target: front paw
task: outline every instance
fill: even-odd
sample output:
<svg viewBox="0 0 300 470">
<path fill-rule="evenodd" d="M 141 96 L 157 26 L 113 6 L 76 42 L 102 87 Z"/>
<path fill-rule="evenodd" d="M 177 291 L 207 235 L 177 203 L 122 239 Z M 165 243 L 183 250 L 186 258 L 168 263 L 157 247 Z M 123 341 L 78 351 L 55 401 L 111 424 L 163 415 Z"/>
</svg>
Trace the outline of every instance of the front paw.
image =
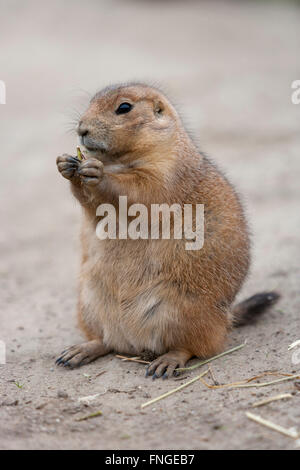
<svg viewBox="0 0 300 470">
<path fill-rule="evenodd" d="M 78 174 L 80 177 L 82 183 L 87 185 L 94 186 L 100 183 L 103 177 L 103 163 L 100 161 L 94 158 L 90 158 L 90 159 L 83 161 L 80 165 L 78 170 Z"/>
<path fill-rule="evenodd" d="M 62 154 L 64 155 L 58 157 L 56 161 L 58 170 L 62 175 L 65 178 L 71 180 L 75 177 L 78 176 L 77 173 L 80 163 L 79 159 L 66 154 Z"/>
</svg>

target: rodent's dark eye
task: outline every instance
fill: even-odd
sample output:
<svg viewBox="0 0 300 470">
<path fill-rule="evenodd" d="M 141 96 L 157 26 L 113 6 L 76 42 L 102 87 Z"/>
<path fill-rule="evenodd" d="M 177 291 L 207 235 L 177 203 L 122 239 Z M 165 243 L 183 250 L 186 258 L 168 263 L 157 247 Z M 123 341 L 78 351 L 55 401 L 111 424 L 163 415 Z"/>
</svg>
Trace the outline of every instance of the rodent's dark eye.
<svg viewBox="0 0 300 470">
<path fill-rule="evenodd" d="M 119 114 L 123 114 L 127 113 L 132 109 L 132 105 L 130 103 L 126 102 L 123 103 L 122 102 L 115 112 L 119 115 Z"/>
</svg>

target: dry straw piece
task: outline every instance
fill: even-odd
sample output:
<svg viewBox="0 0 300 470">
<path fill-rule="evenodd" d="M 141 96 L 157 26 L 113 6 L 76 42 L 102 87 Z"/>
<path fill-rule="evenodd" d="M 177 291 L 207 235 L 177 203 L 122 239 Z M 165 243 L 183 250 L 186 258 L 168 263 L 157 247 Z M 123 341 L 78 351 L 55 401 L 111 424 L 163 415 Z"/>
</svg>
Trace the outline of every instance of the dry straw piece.
<svg viewBox="0 0 300 470">
<path fill-rule="evenodd" d="M 285 393 L 287 394 L 282 394 L 267 398 L 263 400 L 258 401 L 252 404 L 252 407 L 258 407 L 271 403 L 275 401 L 278 401 L 283 399 L 292 398 L 292 395 L 289 393 Z"/>
<path fill-rule="evenodd" d="M 204 361 L 199 362 L 193 365 L 193 366 L 182 368 L 177 368 L 176 371 L 180 371 L 178 372 L 193 370 L 201 366 L 211 362 L 219 358 L 236 351 L 242 348 L 247 344 L 245 343 L 242 344 L 226 351 L 210 358 Z"/>
<path fill-rule="evenodd" d="M 128 361 L 135 362 L 139 363 L 148 364 L 151 362 L 143 360 L 138 356 L 136 357 L 130 357 L 119 355 L 114 356 L 122 360 L 123 361 Z"/>
<path fill-rule="evenodd" d="M 227 384 L 217 385 L 211 385 L 206 382 L 201 378 L 201 382 L 209 388 L 212 389 L 219 389 L 226 388 L 230 389 L 243 388 L 256 388 L 268 386 L 286 381 L 295 379 L 300 378 L 299 374 L 292 375 L 290 374 L 271 372 L 266 372 L 254 377 L 237 382 Z M 259 379 L 267 375 L 274 375 L 281 376 L 282 378 L 267 382 L 250 384 L 253 380 Z"/>
<path fill-rule="evenodd" d="M 101 411 L 97 411 L 97 412 L 84 416 L 80 418 L 77 418 L 76 421 L 81 422 L 79 421 L 83 421 L 93 418 L 98 417 L 102 415 L 102 412 Z"/>
<path fill-rule="evenodd" d="M 81 403 L 88 405 L 93 401 L 100 396 L 105 395 L 103 394 L 107 393 L 107 390 L 103 391 L 105 392 L 100 392 L 93 395 L 86 396 L 78 398 L 78 402 Z"/>
<path fill-rule="evenodd" d="M 300 340 L 298 340 L 289 345 L 288 350 L 290 350 L 296 347 L 296 346 L 300 346 Z"/>
<path fill-rule="evenodd" d="M 299 434 L 297 430 L 293 428 L 287 429 L 270 421 L 265 419 L 258 415 L 248 412 L 246 412 L 246 416 L 250 419 L 268 428 L 276 431 L 286 436 L 294 439 L 298 439 L 300 435 Z"/>
<path fill-rule="evenodd" d="M 165 398 L 178 391 L 179 391 L 197 381 L 209 372 L 208 368 L 207 370 L 203 372 L 203 373 L 187 382 L 184 384 L 172 390 L 153 399 L 141 405 L 141 408 L 144 408 L 156 402 Z"/>
</svg>

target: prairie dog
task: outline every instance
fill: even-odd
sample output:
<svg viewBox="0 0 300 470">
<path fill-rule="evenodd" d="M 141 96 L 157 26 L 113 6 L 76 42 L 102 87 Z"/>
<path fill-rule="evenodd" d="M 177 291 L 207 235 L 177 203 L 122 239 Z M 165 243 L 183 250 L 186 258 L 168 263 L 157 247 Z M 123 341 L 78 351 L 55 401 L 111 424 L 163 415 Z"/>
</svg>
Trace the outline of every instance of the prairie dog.
<svg viewBox="0 0 300 470">
<path fill-rule="evenodd" d="M 232 303 L 246 276 L 250 263 L 248 230 L 243 210 L 233 187 L 210 160 L 199 151 L 185 130 L 176 110 L 159 90 L 141 83 L 110 86 L 95 95 L 78 123 L 77 132 L 87 158 L 83 161 L 65 154 L 57 158 L 58 171 L 71 182 L 71 190 L 82 206 L 82 220 L 81 241 L 82 251 L 78 306 L 79 325 L 87 337 L 87 342 L 69 348 L 56 360 L 57 364 L 74 367 L 87 363 L 112 351 L 136 355 L 148 350 L 158 357 L 147 368 L 147 375 L 168 378 L 194 356 L 206 358 L 223 350 L 229 329 L 235 321 L 242 323 L 245 318 L 271 304 L 278 298 L 276 293 L 259 294 L 233 308 Z M 96 235 L 97 218 L 96 210 L 99 205 L 105 203 L 113 204 L 118 214 L 119 196 L 127 196 L 128 205 L 138 203 L 150 208 L 151 204 L 204 204 L 204 244 L 201 250 L 189 251 L 185 249 L 185 240 L 121 239 L 100 240 Z"/>
</svg>

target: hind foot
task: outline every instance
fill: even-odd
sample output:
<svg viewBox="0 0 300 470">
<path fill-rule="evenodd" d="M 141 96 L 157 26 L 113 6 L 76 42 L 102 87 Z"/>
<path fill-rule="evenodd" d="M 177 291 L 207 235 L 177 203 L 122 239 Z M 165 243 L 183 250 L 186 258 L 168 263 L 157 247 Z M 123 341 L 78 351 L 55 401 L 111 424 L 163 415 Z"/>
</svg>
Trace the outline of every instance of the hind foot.
<svg viewBox="0 0 300 470">
<path fill-rule="evenodd" d="M 170 377 L 179 375 L 179 373 L 174 369 L 184 367 L 188 360 L 194 355 L 189 352 L 184 350 L 174 350 L 167 353 L 159 357 L 150 364 L 147 368 L 146 373 L 146 377 L 151 376 L 153 380 L 162 376 L 163 379 Z"/>
<path fill-rule="evenodd" d="M 57 365 L 61 365 L 72 368 L 79 367 L 89 363 L 101 356 L 108 354 L 111 351 L 103 345 L 102 340 L 93 340 L 84 343 L 72 346 L 67 349 L 61 353 L 60 357 L 57 358 L 56 363 Z"/>
</svg>

